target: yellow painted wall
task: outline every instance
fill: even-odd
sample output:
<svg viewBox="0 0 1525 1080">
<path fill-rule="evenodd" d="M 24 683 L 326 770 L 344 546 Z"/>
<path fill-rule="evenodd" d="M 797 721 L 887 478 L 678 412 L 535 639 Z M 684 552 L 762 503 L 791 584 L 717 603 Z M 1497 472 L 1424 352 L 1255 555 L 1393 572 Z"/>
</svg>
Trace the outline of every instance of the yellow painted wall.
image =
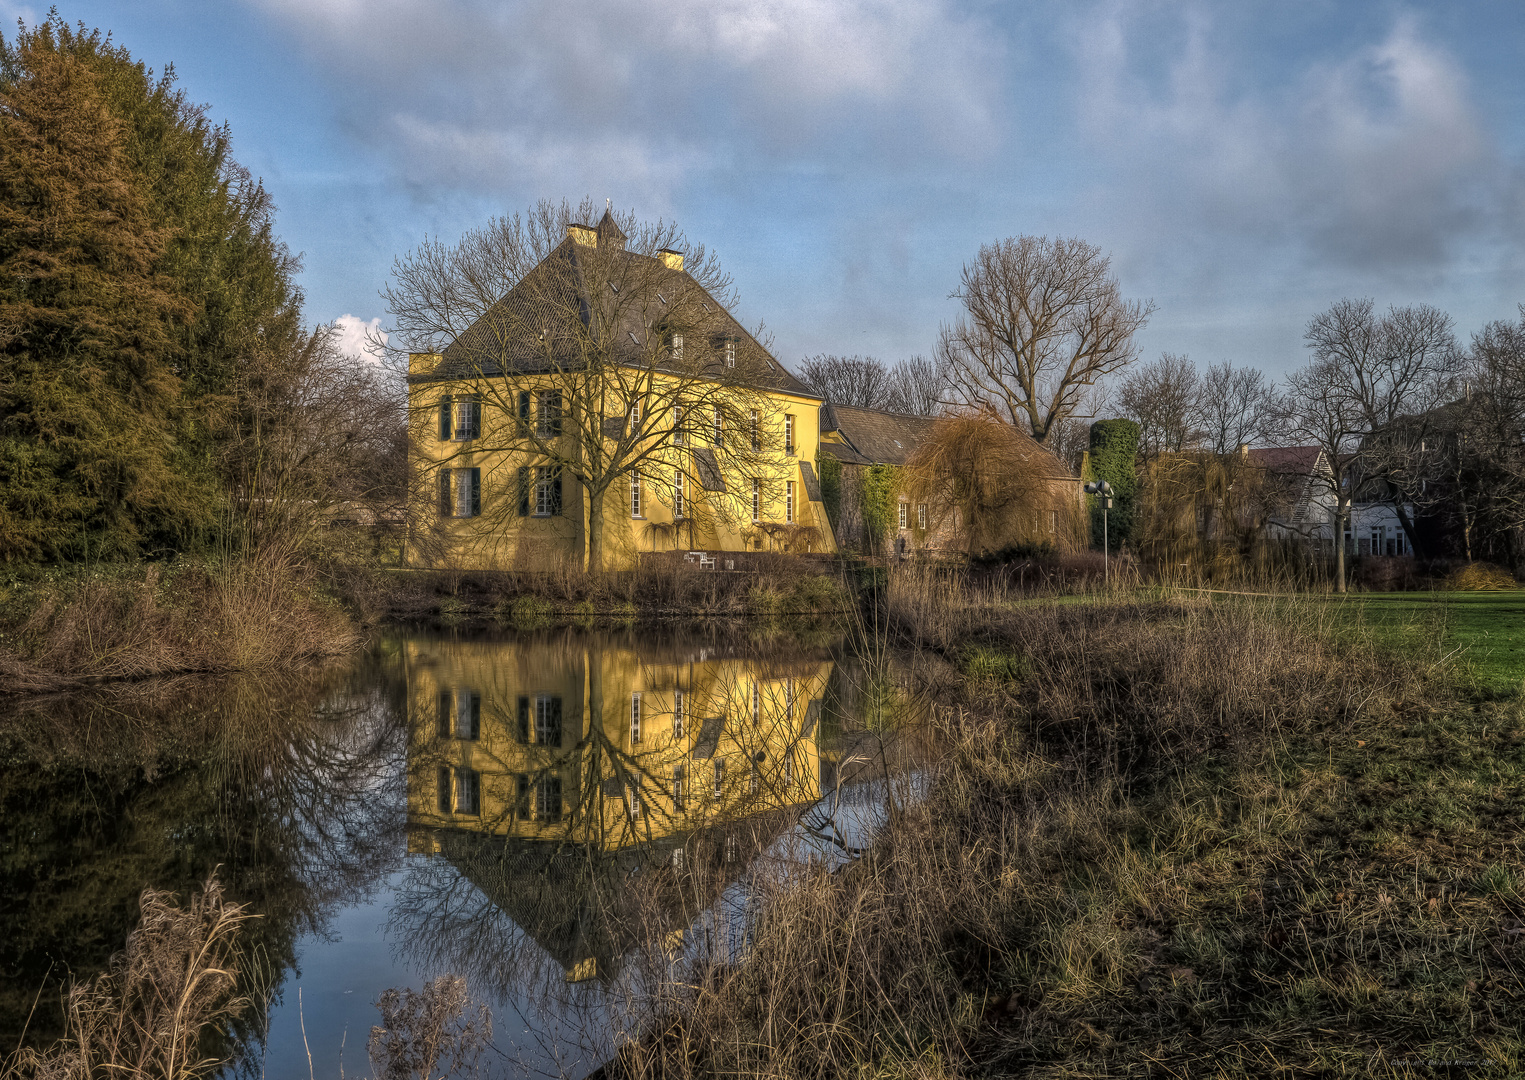
<svg viewBox="0 0 1525 1080">
<path fill-rule="evenodd" d="M 409 448 L 423 489 L 413 495 L 424 510 L 434 507 L 437 468 L 481 468 L 483 515 L 477 518 L 443 517 L 439 521 L 446 539 L 442 555 L 431 555 L 424 545 L 409 541 L 408 558 L 411 565 L 446 565 L 463 569 L 548 569 L 560 563 L 582 561 L 588 518 L 585 493 L 571 476 L 563 477 L 562 514 L 548 517 L 517 517 L 518 467 L 537 463 L 520 451 L 476 449 L 513 442 L 515 416 L 489 402 L 482 406 L 482 436 L 475 441 L 438 440 L 434 420 L 442 396 L 470 393 L 471 385 L 439 382 L 410 385 L 410 409 L 416 420 Z M 751 522 L 751 477 L 725 475 L 725 493 L 699 490 L 690 468 L 684 500 L 695 509 L 675 529 L 672 509 L 674 474 L 668 469 L 642 474 L 641 516 L 633 516 L 629 476 L 618 479 L 605 494 L 604 568 L 632 569 L 641 551 L 680 550 L 740 551 L 769 549 L 780 543 Z M 794 483 L 794 525 L 814 528 L 819 535 L 811 550 L 834 551 L 835 543 L 823 503 L 810 501 L 801 464 L 814 466 L 819 438 L 819 401 L 776 392 L 760 419 L 766 446 L 783 447 L 784 416 L 794 416 L 793 455 L 779 453 L 763 477 L 762 523 L 786 521 L 786 483 Z M 514 391 L 555 389 L 554 378 L 524 378 L 513 383 Z M 434 357 L 423 353 L 409 371 L 426 372 Z M 707 446 L 707 429 L 701 427 L 692 445 Z M 563 436 L 572 454 L 572 423 L 568 419 Z"/>
<path fill-rule="evenodd" d="M 409 700 L 408 815 L 410 849 L 431 851 L 439 830 L 455 828 L 528 839 L 568 841 L 612 851 L 636 842 L 667 837 L 778 807 L 811 802 L 820 797 L 819 705 L 832 667 L 830 661 L 768 665 L 705 653 L 588 646 L 571 637 L 533 641 L 408 643 L 406 656 Z M 547 727 L 537 724 L 538 699 L 560 700 L 560 746 L 541 741 Z M 560 782 L 559 812 L 553 808 L 552 786 L 542 802 L 540 785 Z M 633 726 L 632 696 L 640 698 L 640 729 Z M 528 699 L 528 725 L 520 727 L 520 698 Z M 445 809 L 441 806 L 441 769 L 446 770 Z M 675 799 L 674 770 L 683 778 Z M 479 796 L 471 807 L 473 784 Z"/>
</svg>

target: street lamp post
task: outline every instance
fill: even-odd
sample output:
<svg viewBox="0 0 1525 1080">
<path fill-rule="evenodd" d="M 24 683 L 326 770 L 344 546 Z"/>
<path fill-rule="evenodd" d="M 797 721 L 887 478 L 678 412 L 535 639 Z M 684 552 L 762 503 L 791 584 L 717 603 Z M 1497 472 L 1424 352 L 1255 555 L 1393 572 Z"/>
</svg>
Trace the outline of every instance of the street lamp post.
<svg viewBox="0 0 1525 1080">
<path fill-rule="evenodd" d="M 1112 506 L 1112 486 L 1105 480 L 1098 482 L 1088 483 L 1083 487 L 1086 493 L 1100 496 L 1103 513 L 1104 559 L 1104 583 L 1110 585 L 1109 556 L 1108 512 Z"/>
</svg>

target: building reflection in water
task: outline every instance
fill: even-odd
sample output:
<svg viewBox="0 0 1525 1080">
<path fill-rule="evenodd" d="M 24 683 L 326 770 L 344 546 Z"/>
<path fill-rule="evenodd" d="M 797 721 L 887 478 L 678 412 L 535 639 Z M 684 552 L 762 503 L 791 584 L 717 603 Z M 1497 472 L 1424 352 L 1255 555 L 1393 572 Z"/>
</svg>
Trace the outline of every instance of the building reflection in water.
<svg viewBox="0 0 1525 1080">
<path fill-rule="evenodd" d="M 408 924 L 410 948 L 432 968 L 465 973 L 503 992 L 522 992 L 528 984 L 608 983 L 641 945 L 664 942 L 671 953 L 684 950 L 683 936 L 695 925 L 721 926 L 712 909 L 757 855 L 836 784 L 844 739 L 823 740 L 823 715 L 834 663 L 825 653 L 797 652 L 787 657 L 737 655 L 731 648 L 569 632 L 507 641 L 415 641 L 408 644 L 408 843 L 410 852 L 429 856 L 400 893 L 393 919 Z"/>
</svg>

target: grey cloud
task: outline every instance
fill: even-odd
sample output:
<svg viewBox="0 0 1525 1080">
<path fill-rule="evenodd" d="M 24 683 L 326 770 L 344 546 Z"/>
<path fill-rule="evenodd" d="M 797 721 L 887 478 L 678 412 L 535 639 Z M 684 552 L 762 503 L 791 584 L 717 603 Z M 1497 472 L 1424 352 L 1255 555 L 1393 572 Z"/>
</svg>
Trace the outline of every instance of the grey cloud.
<svg viewBox="0 0 1525 1080">
<path fill-rule="evenodd" d="M 1231 91 L 1234 51 L 1224 48 L 1208 8 L 1194 5 L 1178 17 L 1185 43 L 1170 60 L 1163 86 L 1153 86 L 1139 73 L 1133 41 L 1159 29 L 1117 7 L 1090 27 L 1078 42 L 1081 67 L 1088 73 L 1082 116 L 1106 157 L 1126 161 L 1157 228 L 1216 234 L 1220 242 L 1236 237 L 1300 252 L 1308 263 L 1400 276 L 1434 274 L 1454 257 L 1460 246 L 1497 227 L 1504 212 L 1507 170 L 1470 102 L 1466 78 L 1454 59 L 1424 38 L 1416 21 L 1400 16 L 1384 40 L 1366 45 L 1339 63 L 1308 65 L 1279 89 L 1249 93 Z"/>
</svg>

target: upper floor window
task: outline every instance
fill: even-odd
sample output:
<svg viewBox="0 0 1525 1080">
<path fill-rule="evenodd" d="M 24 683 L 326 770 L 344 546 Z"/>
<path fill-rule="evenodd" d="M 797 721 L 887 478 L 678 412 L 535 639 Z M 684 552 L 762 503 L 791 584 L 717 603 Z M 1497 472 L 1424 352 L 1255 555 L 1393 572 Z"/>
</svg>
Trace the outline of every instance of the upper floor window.
<svg viewBox="0 0 1525 1080">
<path fill-rule="evenodd" d="M 550 776 L 540 779 L 536 789 L 536 819 L 545 822 L 555 822 L 560 820 L 562 815 L 562 782 L 560 777 Z"/>
<path fill-rule="evenodd" d="M 908 504 L 902 501 L 898 505 L 898 526 L 901 530 L 907 528 L 908 522 Z"/>
<path fill-rule="evenodd" d="M 672 413 L 672 440 L 674 444 L 681 445 L 685 442 L 685 434 L 683 424 L 683 412 L 682 408 L 678 406 L 674 406 Z"/>
<path fill-rule="evenodd" d="M 927 527 L 928 509 L 927 503 L 920 503 L 917 510 L 918 528 L 924 531 Z"/>
<path fill-rule="evenodd" d="M 785 424 L 785 453 L 792 456 L 795 452 L 795 442 L 794 438 L 795 426 L 795 418 L 793 414 L 786 414 L 784 418 Z"/>
<path fill-rule="evenodd" d="M 712 415 L 712 446 L 719 449 L 722 445 L 722 424 L 723 424 L 721 408 L 718 405 L 713 408 Z"/>
<path fill-rule="evenodd" d="M 446 440 L 464 441 L 480 438 L 482 405 L 476 394 L 454 395 L 442 395 L 439 405 L 439 439 Z"/>
<path fill-rule="evenodd" d="M 630 741 L 632 745 L 638 745 L 641 740 L 642 696 L 641 692 L 633 692 L 631 696 L 630 717 Z"/>
<path fill-rule="evenodd" d="M 675 471 L 673 502 L 673 513 L 675 519 L 681 519 L 684 515 L 685 510 L 684 501 L 684 475 L 681 468 Z"/>
<path fill-rule="evenodd" d="M 675 360 L 682 360 L 684 353 L 684 337 L 680 334 L 674 334 L 671 338 L 671 349 L 672 355 Z"/>
<path fill-rule="evenodd" d="M 751 498 L 752 520 L 755 524 L 760 521 L 761 513 L 761 487 L 759 478 L 753 478 L 751 482 Z"/>
<path fill-rule="evenodd" d="M 631 518 L 640 518 L 642 514 L 642 495 L 641 480 L 639 471 L 632 471 L 630 481 Z"/>
<path fill-rule="evenodd" d="M 727 339 L 724 346 L 725 367 L 734 369 L 735 361 L 736 344 L 734 339 Z"/>
<path fill-rule="evenodd" d="M 786 523 L 794 524 L 795 516 L 795 493 L 796 481 L 787 481 L 785 485 L 785 519 Z"/>
</svg>

